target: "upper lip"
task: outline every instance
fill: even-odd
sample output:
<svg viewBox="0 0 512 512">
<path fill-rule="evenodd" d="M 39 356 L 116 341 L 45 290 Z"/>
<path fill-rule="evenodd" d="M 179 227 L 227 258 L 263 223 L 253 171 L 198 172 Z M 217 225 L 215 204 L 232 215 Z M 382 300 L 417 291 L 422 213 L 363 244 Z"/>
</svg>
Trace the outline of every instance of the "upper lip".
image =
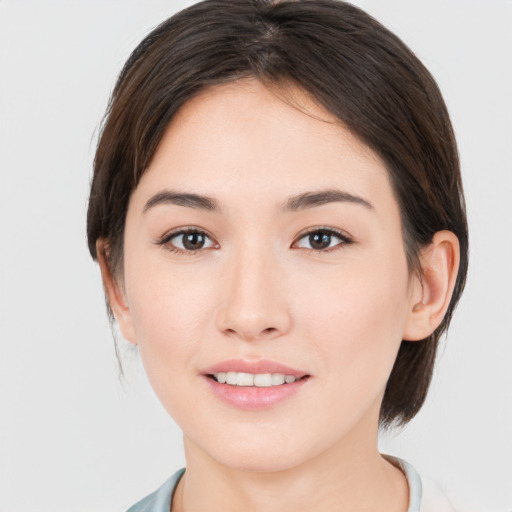
<svg viewBox="0 0 512 512">
<path fill-rule="evenodd" d="M 201 373 L 205 375 L 210 375 L 222 372 L 228 372 L 230 371 L 257 374 L 274 373 L 280 373 L 296 377 L 297 379 L 310 374 L 303 371 L 275 361 L 265 360 L 252 361 L 241 359 L 231 359 L 217 363 L 204 369 Z"/>
</svg>

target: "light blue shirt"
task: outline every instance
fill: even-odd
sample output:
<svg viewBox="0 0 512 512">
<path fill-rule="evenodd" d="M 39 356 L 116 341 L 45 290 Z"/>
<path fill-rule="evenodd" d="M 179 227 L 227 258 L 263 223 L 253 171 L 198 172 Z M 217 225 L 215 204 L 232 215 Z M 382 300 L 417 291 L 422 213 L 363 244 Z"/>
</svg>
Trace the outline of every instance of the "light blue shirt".
<svg viewBox="0 0 512 512">
<path fill-rule="evenodd" d="M 172 497 L 175 489 L 180 479 L 186 470 L 182 469 L 178 471 L 157 490 L 131 507 L 127 512 L 169 512 L 171 508 Z M 406 476 L 409 488 L 409 507 L 407 512 L 420 512 L 420 508 L 422 491 L 422 486 L 420 476 L 412 466 L 407 462 L 397 458 L 386 456 L 386 458 L 400 468 Z"/>
</svg>

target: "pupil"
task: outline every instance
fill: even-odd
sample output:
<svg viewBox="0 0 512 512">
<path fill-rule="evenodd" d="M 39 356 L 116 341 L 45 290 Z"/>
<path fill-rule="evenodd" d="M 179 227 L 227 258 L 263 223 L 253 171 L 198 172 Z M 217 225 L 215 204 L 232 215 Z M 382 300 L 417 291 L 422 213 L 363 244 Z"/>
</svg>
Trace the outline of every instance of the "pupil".
<svg viewBox="0 0 512 512">
<path fill-rule="evenodd" d="M 205 240 L 203 235 L 199 233 L 189 233 L 184 235 L 183 240 L 183 244 L 186 249 L 191 250 L 196 250 L 201 248 L 204 244 Z"/>
<path fill-rule="evenodd" d="M 309 239 L 311 247 L 314 249 L 324 249 L 330 246 L 331 240 L 331 235 L 327 233 L 323 232 L 318 232 L 310 235 Z"/>
</svg>

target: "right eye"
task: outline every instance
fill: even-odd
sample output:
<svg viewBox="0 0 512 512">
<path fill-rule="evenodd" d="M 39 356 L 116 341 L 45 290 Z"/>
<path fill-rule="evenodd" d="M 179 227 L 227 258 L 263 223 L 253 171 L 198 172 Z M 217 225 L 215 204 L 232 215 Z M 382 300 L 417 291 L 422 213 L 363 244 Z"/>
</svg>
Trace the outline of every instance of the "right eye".
<svg viewBox="0 0 512 512">
<path fill-rule="evenodd" d="M 188 228 L 169 233 L 162 238 L 157 244 L 165 246 L 171 251 L 181 253 L 194 253 L 200 250 L 214 248 L 217 244 L 202 230 Z"/>
</svg>

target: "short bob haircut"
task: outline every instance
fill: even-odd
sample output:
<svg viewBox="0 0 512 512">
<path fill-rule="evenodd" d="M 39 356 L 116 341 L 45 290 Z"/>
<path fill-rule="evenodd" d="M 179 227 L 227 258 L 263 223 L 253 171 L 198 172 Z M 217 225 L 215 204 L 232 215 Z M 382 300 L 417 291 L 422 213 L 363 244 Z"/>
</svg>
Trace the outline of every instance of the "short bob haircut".
<svg viewBox="0 0 512 512">
<path fill-rule="evenodd" d="M 410 271 L 420 274 L 419 251 L 429 244 L 437 231 L 450 229 L 458 238 L 461 252 L 460 265 L 453 295 L 444 320 L 431 336 L 421 341 L 403 341 L 387 385 L 380 413 L 381 426 L 403 425 L 413 418 L 424 403 L 432 375 L 438 342 L 449 323 L 464 286 L 467 271 L 468 233 L 457 148 L 447 109 L 433 77 L 403 42 L 362 10 L 338 0 L 206 0 L 179 12 L 152 31 L 131 54 L 117 80 L 103 124 L 95 157 L 87 220 L 88 245 L 93 259 L 97 259 L 96 241 L 103 240 L 107 248 L 105 254 L 113 274 L 122 279 L 123 235 L 129 199 L 150 162 L 166 128 L 181 106 L 208 87 L 249 77 L 257 79 L 286 98 L 287 86 L 297 86 L 310 95 L 380 157 L 386 166 L 401 213 L 404 247 Z"/>
</svg>

